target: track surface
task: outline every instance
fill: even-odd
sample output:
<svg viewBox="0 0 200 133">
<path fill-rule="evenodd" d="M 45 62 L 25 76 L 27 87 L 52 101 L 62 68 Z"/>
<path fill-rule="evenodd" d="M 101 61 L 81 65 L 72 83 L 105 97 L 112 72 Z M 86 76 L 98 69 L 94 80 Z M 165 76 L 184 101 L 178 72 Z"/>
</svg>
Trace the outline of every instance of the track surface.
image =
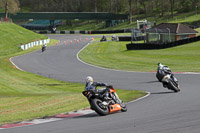
<svg viewBox="0 0 200 133">
<path fill-rule="evenodd" d="M 180 74 L 175 74 L 180 84 L 181 92 L 177 93 L 174 93 L 162 87 L 161 83 L 159 83 L 155 77 L 155 73 L 144 73 L 115 71 L 96 68 L 85 64 L 77 60 L 76 55 L 89 41 L 83 41 L 78 44 L 74 42 L 70 44 L 71 39 L 80 38 L 80 36 L 53 35 L 49 35 L 50 38 L 58 39 L 62 43 L 65 39 L 68 44 L 48 47 L 47 50 L 43 53 L 39 50 L 23 56 L 13 58 L 12 61 L 20 68 L 27 71 L 51 78 L 53 78 L 64 81 L 84 83 L 84 78 L 89 75 L 93 76 L 96 81 L 108 83 L 114 85 L 115 88 L 130 89 L 142 90 L 151 92 L 150 96 L 142 100 L 128 104 L 128 111 L 124 113 L 118 113 L 102 117 L 99 116 L 95 113 L 82 116 L 49 123 L 2 130 L 0 132 L 7 133 L 93 133 L 91 132 L 98 133 L 200 133 L 200 89 L 199 87 L 200 75 Z"/>
</svg>

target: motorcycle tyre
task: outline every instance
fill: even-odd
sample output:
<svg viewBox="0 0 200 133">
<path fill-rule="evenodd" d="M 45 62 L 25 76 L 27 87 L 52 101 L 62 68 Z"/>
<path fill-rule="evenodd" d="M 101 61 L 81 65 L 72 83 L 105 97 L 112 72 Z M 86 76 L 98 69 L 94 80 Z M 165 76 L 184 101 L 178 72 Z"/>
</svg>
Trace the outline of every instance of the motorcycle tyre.
<svg viewBox="0 0 200 133">
<path fill-rule="evenodd" d="M 180 91 L 179 87 L 177 87 L 172 83 L 174 82 L 170 80 L 168 83 L 168 89 L 173 90 L 175 92 L 179 92 Z"/>
<path fill-rule="evenodd" d="M 121 110 L 122 112 L 126 112 L 127 110 L 126 104 L 123 102 L 119 105 L 121 105 Z"/>
<path fill-rule="evenodd" d="M 109 112 L 108 106 L 105 107 L 105 110 L 104 110 L 99 106 L 97 102 L 101 102 L 101 103 L 103 102 L 99 99 L 94 98 L 96 99 L 91 100 L 91 104 L 92 108 L 96 111 L 95 112 L 102 116 L 104 116 L 108 114 Z"/>
<path fill-rule="evenodd" d="M 42 52 L 43 52 L 47 49 L 44 48 L 42 48 Z"/>
</svg>

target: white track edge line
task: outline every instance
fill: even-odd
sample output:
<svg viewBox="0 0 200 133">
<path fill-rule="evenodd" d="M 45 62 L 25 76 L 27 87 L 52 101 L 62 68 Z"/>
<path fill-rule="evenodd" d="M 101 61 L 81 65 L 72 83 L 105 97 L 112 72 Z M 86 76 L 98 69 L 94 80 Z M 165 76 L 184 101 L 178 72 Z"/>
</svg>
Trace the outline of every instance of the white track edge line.
<svg viewBox="0 0 200 133">
<path fill-rule="evenodd" d="M 139 73 L 152 73 L 150 72 L 141 72 L 129 71 L 123 70 L 111 69 L 98 66 L 91 64 L 85 62 L 79 58 L 79 56 L 80 52 L 84 50 L 85 48 L 91 44 L 92 43 L 89 43 L 81 49 L 76 55 L 77 59 L 81 62 L 87 65 L 97 68 L 107 70 L 117 71 L 122 72 L 126 72 Z"/>
<path fill-rule="evenodd" d="M 127 103 L 128 104 L 136 102 L 145 98 L 149 96 L 150 96 L 151 93 L 147 91 L 144 92 L 148 93 L 144 96 L 136 99 Z"/>
<path fill-rule="evenodd" d="M 25 71 L 18 67 L 12 60 L 13 57 L 12 57 L 10 58 L 9 59 L 9 60 L 12 64 L 14 66 L 19 70 L 25 72 Z"/>
</svg>

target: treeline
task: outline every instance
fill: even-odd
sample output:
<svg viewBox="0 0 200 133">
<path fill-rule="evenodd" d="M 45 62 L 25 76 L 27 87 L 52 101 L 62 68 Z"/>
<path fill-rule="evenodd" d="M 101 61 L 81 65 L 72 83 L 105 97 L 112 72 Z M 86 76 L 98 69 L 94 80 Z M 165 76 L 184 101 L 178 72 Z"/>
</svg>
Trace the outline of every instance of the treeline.
<svg viewBox="0 0 200 133">
<path fill-rule="evenodd" d="M 103 12 L 124 13 L 129 13 L 129 8 L 131 4 L 131 10 L 133 14 L 146 14 L 146 17 L 155 13 L 159 13 L 164 16 L 165 12 L 168 12 L 175 11 L 182 12 L 186 12 L 194 10 L 200 6 L 200 0 L 19 0 L 20 3 L 22 7 L 27 7 L 32 11 L 43 11 L 74 12 Z"/>
<path fill-rule="evenodd" d="M 120 13 L 124 13 L 124 9 L 126 8 L 127 4 L 127 0 L 19 0 L 21 4 L 22 8 L 23 7 L 31 8 L 31 11 L 37 11 L 54 12 L 109 12 Z M 125 11 L 127 11 L 126 9 Z"/>
<path fill-rule="evenodd" d="M 4 9 L 8 11 L 6 12 L 12 11 L 13 6 L 15 2 L 16 3 L 14 7 L 15 9 L 14 11 L 23 11 L 26 9 L 25 11 L 34 12 L 101 12 L 122 13 L 128 13 L 131 19 L 133 15 L 134 16 L 135 16 L 143 14 L 146 18 L 150 16 L 157 16 L 162 17 L 165 15 L 170 13 L 171 17 L 173 17 L 174 13 L 174 12 L 179 13 L 192 11 L 196 11 L 200 10 L 200 0 L 0 0 L 1 9 L 2 8 L 6 8 Z M 19 8 L 19 10 L 16 10 L 16 6 L 17 4 Z"/>
</svg>

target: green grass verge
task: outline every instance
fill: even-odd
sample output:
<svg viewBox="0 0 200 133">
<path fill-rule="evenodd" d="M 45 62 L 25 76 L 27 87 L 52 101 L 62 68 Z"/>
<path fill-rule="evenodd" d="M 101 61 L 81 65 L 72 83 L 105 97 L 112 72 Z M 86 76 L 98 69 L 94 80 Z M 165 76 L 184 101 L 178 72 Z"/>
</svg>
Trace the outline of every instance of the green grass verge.
<svg viewBox="0 0 200 133">
<path fill-rule="evenodd" d="M 0 38 L 1 36 L 0 45 L 0 107 L 0 125 L 10 123 L 44 117 L 66 112 L 76 110 L 87 107 L 89 107 L 88 101 L 86 99 L 81 93 L 84 89 L 84 85 L 77 83 L 70 83 L 51 79 L 27 72 L 23 72 L 18 70 L 10 63 L 9 58 L 15 56 L 25 54 L 40 48 L 40 46 L 36 47 L 23 51 L 17 45 L 23 44 L 34 41 L 40 39 L 44 39 L 48 37 L 40 35 L 27 30 L 23 28 L 13 24 L 0 24 Z M 131 90 L 116 90 L 123 101 L 129 101 L 145 95 L 145 93 L 143 92 Z M 51 42 L 48 46 L 56 43 L 56 40 L 51 40 Z"/>
<path fill-rule="evenodd" d="M 169 66 L 172 70 L 172 71 L 183 72 L 200 72 L 200 46 L 199 42 L 192 43 L 184 45 L 166 49 L 156 50 L 135 50 L 127 51 L 126 47 L 126 43 L 127 44 L 131 42 L 103 42 L 99 43 L 93 43 L 89 45 L 79 54 L 79 58 L 87 63 L 107 68 L 122 70 L 137 71 L 147 71 L 145 72 L 155 71 L 157 67 L 157 63 L 160 62 Z"/>
</svg>

